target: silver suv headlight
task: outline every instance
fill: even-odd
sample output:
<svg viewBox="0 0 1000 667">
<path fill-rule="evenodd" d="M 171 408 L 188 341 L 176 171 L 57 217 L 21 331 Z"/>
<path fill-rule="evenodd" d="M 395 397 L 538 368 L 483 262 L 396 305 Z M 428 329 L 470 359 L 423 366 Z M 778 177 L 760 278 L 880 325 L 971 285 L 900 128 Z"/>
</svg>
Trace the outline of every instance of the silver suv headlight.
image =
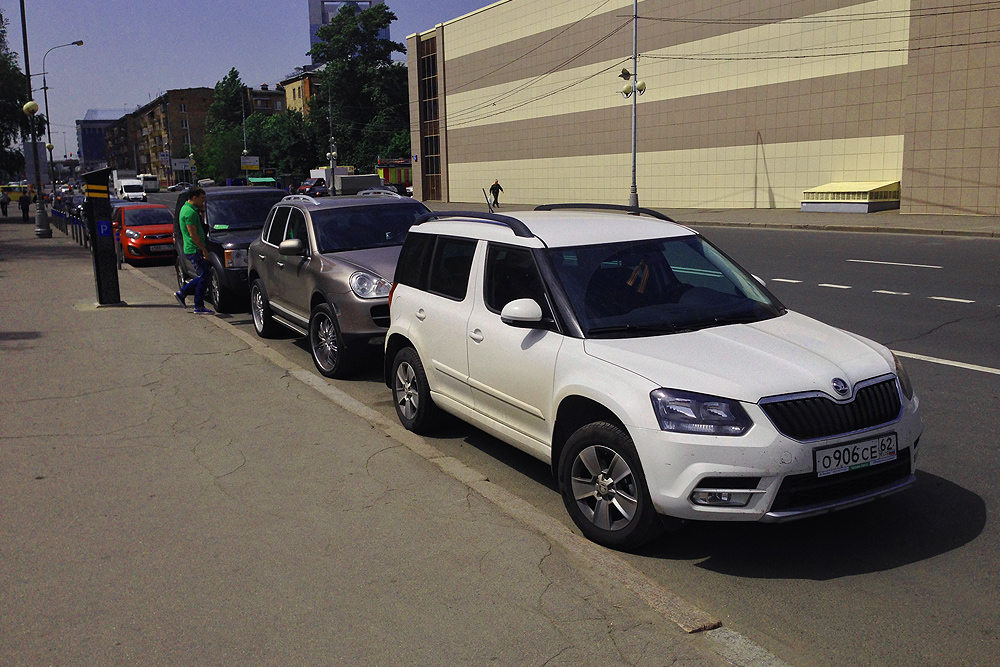
<svg viewBox="0 0 1000 667">
<path fill-rule="evenodd" d="M 651 392 L 650 396 L 661 430 L 694 434 L 732 436 L 744 435 L 754 424 L 738 401 L 690 392 L 661 388 Z"/>
<path fill-rule="evenodd" d="M 366 299 L 370 299 L 384 297 L 388 297 L 390 291 L 392 286 L 390 282 L 374 274 L 366 272 L 356 272 L 351 277 L 349 282 L 352 290 L 359 298 Z"/>
</svg>

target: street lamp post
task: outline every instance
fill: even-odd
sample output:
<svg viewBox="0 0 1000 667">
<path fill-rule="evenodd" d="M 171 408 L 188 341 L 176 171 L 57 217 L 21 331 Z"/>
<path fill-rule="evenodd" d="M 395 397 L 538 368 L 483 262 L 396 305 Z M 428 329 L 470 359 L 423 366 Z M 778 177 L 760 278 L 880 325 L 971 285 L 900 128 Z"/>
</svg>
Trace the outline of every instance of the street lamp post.
<svg viewBox="0 0 1000 667">
<path fill-rule="evenodd" d="M 53 157 L 52 153 L 53 149 L 51 134 L 51 118 L 49 114 L 49 108 L 47 94 L 47 71 L 45 63 L 45 59 L 50 52 L 56 49 L 71 46 L 82 46 L 84 42 L 81 39 L 73 42 L 52 47 L 43 56 L 43 90 L 47 128 L 47 148 L 49 155 L 49 173 L 50 179 L 53 183 L 53 192 L 54 190 L 53 167 Z"/>
<path fill-rule="evenodd" d="M 623 97 L 632 98 L 631 152 L 631 185 L 629 199 L 629 207 L 638 208 L 637 179 L 637 100 L 638 96 L 644 93 L 646 86 L 644 81 L 638 80 L 637 69 L 637 29 L 638 23 L 637 4 L 638 0 L 633 0 L 633 39 L 632 70 L 630 74 L 627 69 L 623 69 L 620 76 L 627 81 L 622 90 Z"/>
<path fill-rule="evenodd" d="M 20 0 L 21 22 L 24 52 L 23 51 L 28 101 L 23 105 L 23 110 L 29 118 L 29 129 L 34 157 L 34 170 L 35 182 L 39 190 L 36 208 L 36 220 L 35 235 L 40 238 L 51 238 L 52 234 L 45 207 L 44 192 L 41 185 L 40 157 L 38 153 L 38 143 L 35 134 L 35 115 L 38 110 L 38 105 L 32 98 L 32 93 L 29 54 L 26 24 L 25 5 L 24 0 Z"/>
</svg>

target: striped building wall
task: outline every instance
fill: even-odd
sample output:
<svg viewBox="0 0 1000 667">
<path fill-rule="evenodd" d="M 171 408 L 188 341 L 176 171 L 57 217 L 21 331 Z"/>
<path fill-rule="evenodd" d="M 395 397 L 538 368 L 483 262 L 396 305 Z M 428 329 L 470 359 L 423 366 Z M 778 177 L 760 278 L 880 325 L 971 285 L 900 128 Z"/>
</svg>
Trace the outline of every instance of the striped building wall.
<svg viewBox="0 0 1000 667">
<path fill-rule="evenodd" d="M 802 191 L 832 181 L 902 181 L 903 212 L 999 214 L 997 197 L 1000 133 L 1000 94 L 986 72 L 1000 64 L 1000 4 L 949 0 L 800 0 L 796 1 L 646 0 L 639 2 L 639 76 L 648 86 L 638 101 L 638 192 L 641 205 L 665 207 L 799 207 Z M 631 102 L 620 95 L 622 67 L 632 70 L 632 0 L 505 0 L 408 38 L 415 192 L 429 199 L 481 201 L 483 188 L 499 178 L 508 200 L 527 203 L 579 200 L 627 203 L 631 174 Z"/>
</svg>

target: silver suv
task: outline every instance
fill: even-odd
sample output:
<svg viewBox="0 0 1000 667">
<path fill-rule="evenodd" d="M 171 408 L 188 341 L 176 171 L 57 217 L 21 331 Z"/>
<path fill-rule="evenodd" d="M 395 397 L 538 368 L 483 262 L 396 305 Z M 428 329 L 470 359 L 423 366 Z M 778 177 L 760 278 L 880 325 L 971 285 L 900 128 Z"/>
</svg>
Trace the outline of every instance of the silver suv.
<svg viewBox="0 0 1000 667">
<path fill-rule="evenodd" d="M 446 411 L 550 464 L 569 514 L 585 536 L 613 548 L 633 548 L 656 535 L 663 523 L 684 520 L 780 522 L 812 516 L 870 501 L 912 485 L 922 426 L 918 399 L 899 361 L 881 345 L 785 309 L 762 284 L 697 233 L 649 210 L 653 217 L 573 210 L 581 205 L 557 205 L 512 214 L 438 213 L 412 227 L 397 264 L 386 343 L 385 374 L 401 424 L 418 433 L 432 429 L 437 411 Z"/>
<path fill-rule="evenodd" d="M 428 210 L 421 202 L 393 194 L 380 193 L 370 196 L 327 198 L 320 200 L 300 195 L 289 195 L 273 206 L 259 238 L 250 244 L 248 273 L 251 311 L 256 332 L 261 338 L 274 335 L 279 324 L 309 339 L 313 360 L 318 370 L 327 377 L 343 377 L 351 371 L 369 342 L 381 344 L 388 326 L 388 296 L 391 278 L 402 244 L 411 225 Z"/>
</svg>

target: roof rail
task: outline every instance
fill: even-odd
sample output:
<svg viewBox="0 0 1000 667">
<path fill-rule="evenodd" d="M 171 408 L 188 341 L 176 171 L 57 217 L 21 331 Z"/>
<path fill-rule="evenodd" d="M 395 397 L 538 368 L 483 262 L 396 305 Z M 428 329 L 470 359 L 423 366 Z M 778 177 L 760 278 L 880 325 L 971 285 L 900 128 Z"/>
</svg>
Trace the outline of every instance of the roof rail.
<svg viewBox="0 0 1000 667">
<path fill-rule="evenodd" d="M 625 205 L 592 203 L 564 203 L 560 204 L 543 204 L 535 207 L 534 211 L 547 211 L 563 209 L 583 209 L 606 210 L 614 210 L 624 212 L 628 214 L 635 215 L 645 214 L 664 221 L 677 223 L 676 221 L 664 214 L 654 210 L 646 208 L 642 208 Z"/>
<path fill-rule="evenodd" d="M 314 198 L 306 195 L 299 195 L 288 195 L 284 197 L 281 201 L 301 201 L 316 205 L 321 203 Z"/>
<path fill-rule="evenodd" d="M 514 232 L 515 236 L 526 238 L 532 238 L 535 236 L 522 221 L 509 216 L 494 213 L 490 213 L 466 211 L 440 211 L 438 212 L 430 212 L 419 217 L 414 224 L 415 226 L 432 219 L 439 219 L 449 217 L 460 217 L 471 218 L 506 225 Z"/>
<path fill-rule="evenodd" d="M 371 188 L 367 188 L 358 192 L 357 196 L 365 197 L 378 196 L 384 196 L 398 198 L 402 198 L 404 197 L 394 190 L 373 187 Z"/>
</svg>

